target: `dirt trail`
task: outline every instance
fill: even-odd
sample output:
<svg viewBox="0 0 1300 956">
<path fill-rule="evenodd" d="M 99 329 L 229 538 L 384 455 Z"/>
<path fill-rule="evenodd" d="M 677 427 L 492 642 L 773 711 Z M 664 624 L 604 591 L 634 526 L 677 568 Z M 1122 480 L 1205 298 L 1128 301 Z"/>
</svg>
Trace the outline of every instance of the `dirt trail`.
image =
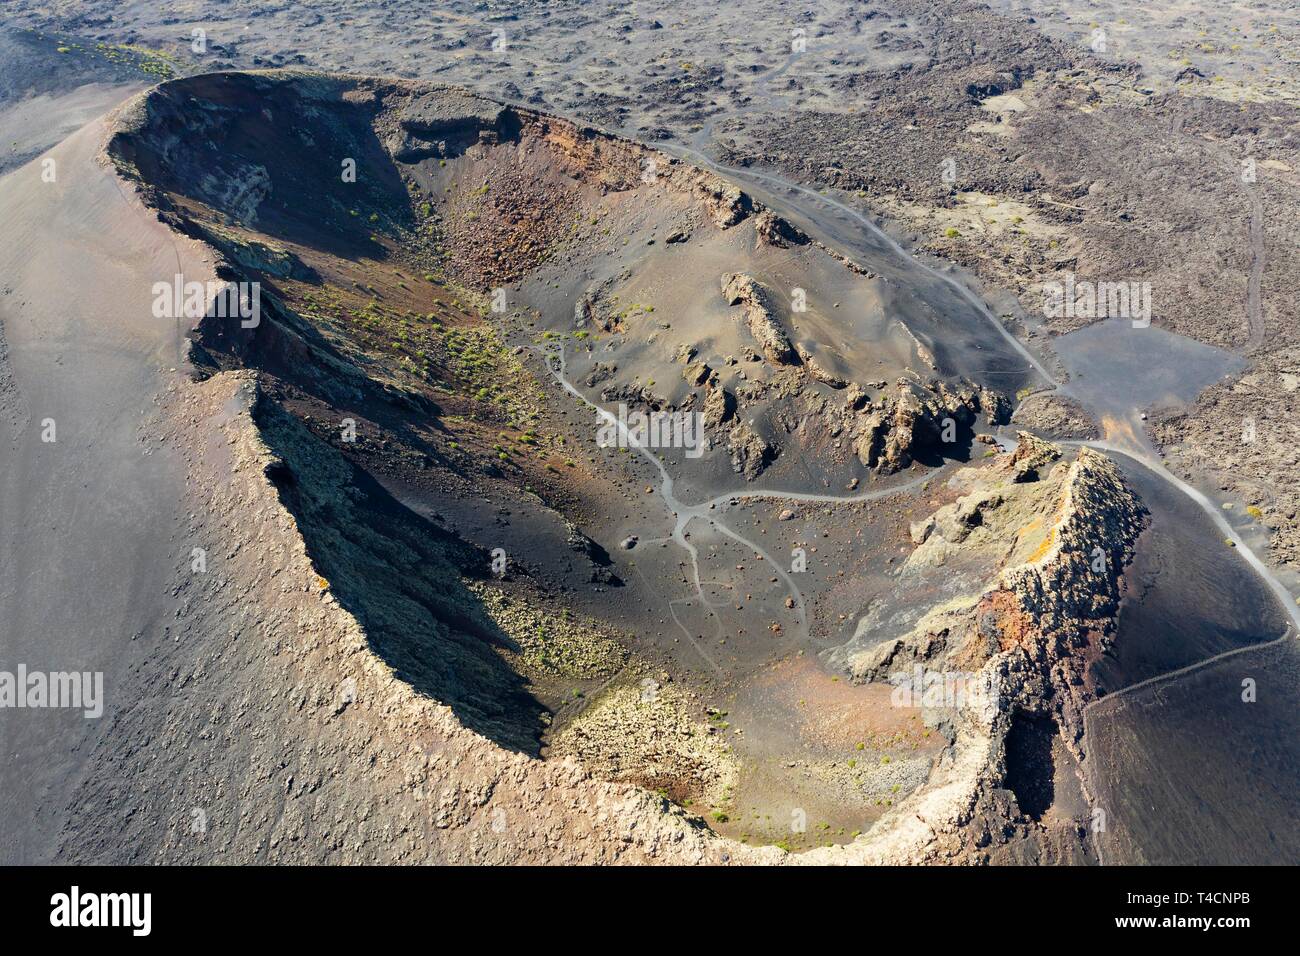
<svg viewBox="0 0 1300 956">
<path fill-rule="evenodd" d="M 815 207 L 822 205 L 839 211 L 849 216 L 869 234 L 874 243 L 883 248 L 903 269 L 912 271 L 924 281 L 940 283 L 954 292 L 1001 335 L 1002 339 L 1045 381 L 1054 383 L 1054 379 L 1040 360 L 995 317 L 987 305 L 970 288 L 954 277 L 941 272 L 913 256 L 861 212 L 829 196 L 782 177 L 718 163 L 697 150 L 668 144 L 662 147 L 667 151 L 681 153 L 694 162 L 726 178 L 746 184 L 746 188 L 753 190 L 752 182 L 796 193 L 809 202 L 800 203 L 800 210 L 815 223 L 820 217 Z M 768 193 L 758 197 L 770 205 L 779 206 Z"/>
<path fill-rule="evenodd" d="M 543 353 L 546 366 L 565 391 L 596 412 L 603 421 L 618 428 L 622 438 L 656 468 L 660 475 L 659 493 L 675 522 L 670 539 L 690 555 L 694 588 L 701 607 L 708 609 L 712 618 L 715 605 L 704 595 L 698 550 L 688 539 L 687 528 L 694 520 L 705 521 L 721 534 L 743 546 L 770 566 L 786 588 L 798 614 L 799 631 L 796 637 L 811 640 L 808 623 L 806 599 L 786 567 L 758 544 L 729 526 L 716 512 L 717 506 L 734 499 L 760 499 L 782 501 L 838 503 L 848 504 L 872 501 L 907 492 L 941 476 L 943 468 L 928 471 L 908 481 L 855 495 L 845 496 L 740 488 L 692 505 L 680 501 L 674 491 L 674 480 L 661 458 L 629 431 L 625 423 L 586 397 L 567 376 L 563 344 L 546 349 Z M 720 671 L 712 657 L 676 615 L 674 605 L 684 602 L 671 601 L 669 607 L 673 620 L 699 654 L 716 673 Z"/>
<path fill-rule="evenodd" d="M 1243 183 L 1243 189 L 1249 198 L 1251 207 L 1250 238 L 1252 257 L 1248 286 L 1247 314 L 1249 329 L 1248 341 L 1244 351 L 1249 353 L 1263 347 L 1265 336 L 1265 326 L 1262 308 L 1261 290 L 1265 264 L 1265 251 L 1263 217 L 1263 205 L 1255 186 Z"/>
<path fill-rule="evenodd" d="M 795 193 L 809 201 L 800 204 L 800 210 L 815 224 L 821 216 L 819 205 L 848 214 L 868 231 L 875 242 L 883 244 L 906 268 L 914 269 L 923 281 L 939 281 L 954 290 L 994 327 L 1048 384 L 1044 394 L 1070 395 L 1069 385 L 1059 381 L 993 314 L 985 302 L 960 281 L 933 268 L 912 256 L 867 217 L 848 205 L 780 176 L 719 164 L 695 147 L 664 147 L 727 178 L 747 184 L 752 182 Z M 1296 624 L 1300 628 L 1300 612 L 1294 599 L 1268 567 L 1227 523 L 1215 504 L 1172 474 L 1156 456 L 1139 421 L 1141 409 L 1133 408 L 1132 415 L 1134 442 L 1123 446 L 1102 441 L 1080 443 L 1105 451 L 1129 455 L 1196 502 L 1236 546 L 1255 572 L 1263 579 Z M 1264 328 L 1260 290 L 1265 261 L 1262 205 L 1256 188 L 1244 182 L 1243 187 L 1251 203 L 1250 237 L 1252 257 L 1247 306 L 1250 335 L 1246 351 L 1254 350 L 1264 342 Z M 783 70 L 793 61 L 787 60 Z"/>
<path fill-rule="evenodd" d="M 1300 630 L 1300 607 L 1285 586 L 1225 518 L 1222 509 L 1218 507 L 1206 496 L 1170 472 L 1154 454 L 1106 441 L 1087 441 L 1083 442 L 1062 442 L 1062 444 L 1080 444 L 1113 454 L 1123 455 L 1133 460 L 1164 480 L 1184 495 L 1192 499 L 1211 519 L 1216 527 L 1241 555 L 1254 572 L 1264 581 L 1296 628 Z"/>
</svg>

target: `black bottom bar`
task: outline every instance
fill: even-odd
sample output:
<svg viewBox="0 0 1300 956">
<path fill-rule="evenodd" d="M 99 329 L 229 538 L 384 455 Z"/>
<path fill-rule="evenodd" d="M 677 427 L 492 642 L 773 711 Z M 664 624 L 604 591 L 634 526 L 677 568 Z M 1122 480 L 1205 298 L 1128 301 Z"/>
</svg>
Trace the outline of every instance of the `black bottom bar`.
<svg viewBox="0 0 1300 956">
<path fill-rule="evenodd" d="M 685 930 L 694 945 L 714 935 L 724 943 L 760 924 L 812 924 L 819 940 L 840 930 L 865 942 L 926 938 L 1026 940 L 1025 932 L 1042 931 L 1077 944 L 1101 937 L 1200 936 L 1227 942 L 1255 929 L 1284 932 L 1295 919 L 1292 870 L 1281 868 L 908 869 L 804 870 L 571 870 L 268 868 L 51 868 L 0 869 L 0 918 L 8 939 L 22 939 L 32 934 L 109 940 L 219 943 L 251 940 L 330 944 L 453 941 L 492 943 L 546 927 L 569 926 L 572 946 L 585 946 L 596 938 L 617 939 L 659 926 L 665 948 Z"/>
</svg>

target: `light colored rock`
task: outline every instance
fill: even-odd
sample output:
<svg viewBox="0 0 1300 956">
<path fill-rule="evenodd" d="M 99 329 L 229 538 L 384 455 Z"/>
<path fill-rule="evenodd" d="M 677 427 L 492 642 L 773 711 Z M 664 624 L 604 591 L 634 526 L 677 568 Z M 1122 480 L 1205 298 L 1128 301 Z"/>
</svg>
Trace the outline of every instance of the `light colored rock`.
<svg viewBox="0 0 1300 956">
<path fill-rule="evenodd" d="M 746 323 L 751 335 L 768 361 L 778 365 L 788 365 L 797 363 L 797 354 L 786 333 L 770 307 L 768 294 L 751 276 L 741 273 L 730 273 L 722 276 L 722 287 L 724 296 L 729 305 L 743 305 Z"/>
</svg>

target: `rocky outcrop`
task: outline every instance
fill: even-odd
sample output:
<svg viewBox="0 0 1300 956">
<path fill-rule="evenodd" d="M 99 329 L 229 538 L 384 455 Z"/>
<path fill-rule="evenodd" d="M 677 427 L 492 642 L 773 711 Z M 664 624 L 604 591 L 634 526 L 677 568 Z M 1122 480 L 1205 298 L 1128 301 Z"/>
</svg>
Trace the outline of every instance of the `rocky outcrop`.
<svg viewBox="0 0 1300 956">
<path fill-rule="evenodd" d="M 1046 438 L 1058 440 L 1081 439 L 1097 439 L 1101 434 L 1091 415 L 1074 399 L 1052 393 L 1039 393 L 1028 397 L 1017 406 L 1011 420 L 1018 428 L 1032 430 Z"/>
<path fill-rule="evenodd" d="M 920 448 L 948 445 L 954 448 L 963 433 L 969 433 L 980 411 L 998 407 L 983 391 L 971 385 L 951 387 L 940 381 L 926 387 L 907 379 L 899 379 L 893 393 L 882 396 L 877 404 L 866 403 L 854 426 L 853 447 L 862 464 L 886 474 L 909 467 Z M 851 404 L 864 401 L 860 391 L 851 395 Z"/>
<path fill-rule="evenodd" d="M 900 681 L 912 673 L 965 673 L 972 695 L 953 709 L 954 749 L 948 772 L 936 775 L 904 804 L 890 824 L 898 834 L 872 833 L 879 848 L 896 839 L 916 855 L 967 858 L 1001 831 L 1004 838 L 1028 824 L 1021 808 L 996 797 L 1006 786 L 1005 740 L 1016 720 L 1036 719 L 1057 734 L 1076 759 L 1082 758 L 1082 708 L 1089 698 L 1086 669 L 1111 640 L 1119 604 L 1121 575 L 1144 523 L 1145 511 L 1110 459 L 1090 449 L 1080 449 L 1072 461 L 1063 461 L 1060 449 L 1022 433 L 1019 448 L 986 466 L 963 469 L 950 483 L 965 493 L 910 527 L 915 548 L 904 566 L 898 587 L 911 588 L 931 574 L 971 584 L 962 594 L 930 609 L 905 635 L 878 643 L 853 656 L 848 667 L 855 682 Z M 926 804 L 925 821 L 947 821 L 948 826 L 915 827 L 910 815 Z"/>
<path fill-rule="evenodd" d="M 591 369 L 583 381 L 589 387 L 594 387 L 612 378 L 617 372 L 617 365 L 610 363 L 595 362 Z"/>
<path fill-rule="evenodd" d="M 710 389 L 702 408 L 703 422 L 706 427 L 716 428 L 731 420 L 736 410 L 736 402 L 735 397 L 732 393 L 721 387 Z"/>
<path fill-rule="evenodd" d="M 1005 569 L 999 582 L 1043 635 L 1047 644 L 1069 645 L 1092 631 L 1107 636 L 1119 604 L 1118 574 L 1131 555 L 1131 547 L 1141 529 L 1143 510 L 1112 461 L 1100 453 L 1083 447 L 1064 477 L 1059 522 L 1050 530 L 1034 559 Z M 1081 676 L 1083 660 L 1076 658 L 1066 662 L 1074 677 Z"/>
<path fill-rule="evenodd" d="M 590 569 L 590 582 L 617 586 L 623 583 L 611 569 L 612 561 L 607 551 L 569 520 L 565 519 L 564 524 L 566 545 L 572 550 L 580 554 L 587 559 Z"/>
<path fill-rule="evenodd" d="M 801 361 L 811 378 L 835 389 L 841 389 L 846 387 L 848 383 L 841 377 L 825 368 L 806 347 L 799 345 L 796 349 Z"/>
<path fill-rule="evenodd" d="M 397 122 L 391 126 L 385 139 L 386 148 L 399 162 L 413 163 L 429 157 L 452 156 L 474 142 L 497 139 L 508 126 L 508 108 L 459 89 L 450 87 L 439 87 L 414 96 L 396 111 Z"/>
<path fill-rule="evenodd" d="M 203 229 L 204 238 L 223 253 L 228 260 L 244 268 L 270 276 L 313 282 L 319 279 L 314 270 L 303 263 L 299 256 L 287 249 L 236 232 L 230 229 L 213 226 Z"/>
<path fill-rule="evenodd" d="M 756 238 L 756 249 L 766 245 L 779 248 L 787 248 L 793 245 L 803 245 L 809 242 L 808 237 L 790 223 L 774 214 L 771 210 L 763 209 L 753 218 Z"/>
<path fill-rule="evenodd" d="M 728 444 L 733 470 L 748 480 L 754 480 L 777 455 L 777 450 L 773 445 L 756 433 L 748 423 L 742 422 L 731 429 Z"/>
<path fill-rule="evenodd" d="M 706 208 L 714 225 L 721 229 L 726 229 L 743 221 L 749 214 L 753 207 L 750 198 L 736 186 L 706 174 L 702 174 L 697 184 L 697 192 L 701 194 Z"/>
<path fill-rule="evenodd" d="M 982 416 L 988 423 L 1003 423 L 1005 404 L 996 394 L 961 381 L 951 385 L 937 380 L 924 384 L 911 378 L 900 378 L 893 389 L 880 392 L 874 399 L 867 386 L 846 382 L 821 367 L 811 353 L 800 352 L 805 358 L 797 365 L 780 368 L 767 380 L 740 381 L 735 391 L 721 389 L 715 374 L 702 408 L 707 426 L 717 427 L 737 416 L 767 423 L 767 462 L 775 459 L 788 441 L 796 441 L 804 447 L 827 446 L 856 457 L 862 465 L 885 475 L 908 468 L 917 458 L 927 461 L 942 457 L 962 457 L 972 441 L 977 420 Z M 746 451 L 758 447 L 744 432 L 725 443 L 743 449 L 734 457 L 739 461 L 751 460 Z M 868 383 L 871 389 L 885 389 L 883 380 Z M 827 385 L 835 391 L 809 387 L 814 382 Z"/>
<path fill-rule="evenodd" d="M 784 329 L 770 306 L 768 292 L 750 276 L 742 273 L 730 273 L 722 277 L 722 288 L 724 297 L 729 305 L 744 305 L 743 315 L 749 331 L 765 357 L 775 365 L 791 365 L 797 363 L 798 357 Z"/>
<path fill-rule="evenodd" d="M 709 380 L 712 370 L 708 364 L 700 362 L 688 364 L 683 370 L 683 378 L 689 384 L 696 387 L 702 386 Z"/>
<path fill-rule="evenodd" d="M 426 139 L 446 136 L 470 126 L 476 131 L 483 129 L 496 129 L 501 122 L 507 107 L 455 87 L 437 87 L 414 97 L 399 111 L 398 119 L 401 127 Z"/>
<path fill-rule="evenodd" d="M 622 403 L 634 407 L 644 407 L 657 411 L 669 406 L 667 399 L 653 392 L 648 387 L 630 383 L 626 384 L 606 386 L 601 392 L 601 400 L 607 403 Z"/>
<path fill-rule="evenodd" d="M 1061 453 L 1059 447 L 1023 431 L 1020 436 L 1018 445 L 1011 457 L 1011 465 L 1015 482 L 1036 481 L 1045 476 L 1053 463 L 1060 459 Z"/>
<path fill-rule="evenodd" d="M 1080 449 L 1073 462 L 1062 461 L 1060 449 L 1022 432 L 1019 448 L 986 467 L 964 468 L 950 483 L 966 492 L 909 528 L 915 548 L 904 566 L 909 570 L 940 566 L 993 568 L 966 598 L 935 609 L 893 647 L 874 649 L 854 662 L 857 677 L 879 678 L 882 663 L 897 658 L 902 648 L 911 646 L 917 659 L 935 663 L 936 652 L 961 657 L 963 664 L 983 664 L 995 653 L 1026 645 L 1031 635 L 1047 643 L 1093 632 L 1106 633 L 1118 604 L 1118 578 L 1142 525 L 1143 509 L 1109 458 L 1088 448 Z M 981 614 L 970 617 L 972 608 L 982 608 Z"/>
</svg>

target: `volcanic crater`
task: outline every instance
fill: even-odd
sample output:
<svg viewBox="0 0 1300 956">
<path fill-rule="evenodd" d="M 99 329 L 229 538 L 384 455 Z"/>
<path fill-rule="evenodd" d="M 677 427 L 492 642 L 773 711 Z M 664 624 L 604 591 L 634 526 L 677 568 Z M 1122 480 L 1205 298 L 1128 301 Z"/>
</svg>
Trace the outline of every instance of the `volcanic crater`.
<svg viewBox="0 0 1300 956">
<path fill-rule="evenodd" d="M 1099 454 L 1054 466 L 1059 449 L 1000 453 L 992 432 L 1007 421 L 1015 399 L 942 365 L 927 323 L 905 321 L 916 308 L 896 286 L 803 231 L 733 184 L 666 154 L 557 117 L 494 102 L 456 88 L 353 76 L 228 72 L 170 81 L 131 101 L 117 113 L 105 155 L 169 228 L 210 248 L 217 278 L 258 284 L 260 311 L 256 324 L 211 308 L 192 334 L 188 359 L 196 380 L 245 382 L 266 476 L 302 537 L 319 596 L 355 618 L 371 652 L 417 693 L 448 706 L 460 724 L 501 748 L 656 792 L 688 818 L 742 841 L 798 849 L 840 843 L 874 859 L 963 854 L 984 846 L 971 821 L 1072 854 L 1069 820 L 1052 824 L 1049 786 L 1019 811 L 999 786 L 1010 710 L 964 716 L 952 708 L 898 710 L 883 670 L 862 664 L 863 635 L 882 620 L 906 640 L 908 661 L 947 660 L 995 678 L 1010 702 L 1039 690 L 1035 727 L 1078 716 L 1050 705 L 1058 657 L 1104 620 L 1064 618 L 1051 636 L 1022 626 L 1032 594 L 989 580 L 983 556 L 960 560 L 964 535 L 950 538 L 959 577 L 922 552 L 912 513 L 960 509 L 970 488 L 1005 481 L 978 506 L 1022 526 L 1016 574 L 1069 579 L 1084 542 L 1126 561 L 1139 521 L 1113 521 L 1099 501 L 1070 498 L 1095 484 L 1124 487 Z M 619 424 L 633 415 L 693 416 L 701 445 L 663 448 Z M 925 621 L 987 612 L 960 653 L 925 636 Z M 898 808 L 917 805 L 959 825 L 957 837 L 917 833 Z M 1105 607 L 1113 605 L 1118 569 L 1104 575 Z M 1037 454 L 1043 474 L 1020 464 Z"/>
</svg>

